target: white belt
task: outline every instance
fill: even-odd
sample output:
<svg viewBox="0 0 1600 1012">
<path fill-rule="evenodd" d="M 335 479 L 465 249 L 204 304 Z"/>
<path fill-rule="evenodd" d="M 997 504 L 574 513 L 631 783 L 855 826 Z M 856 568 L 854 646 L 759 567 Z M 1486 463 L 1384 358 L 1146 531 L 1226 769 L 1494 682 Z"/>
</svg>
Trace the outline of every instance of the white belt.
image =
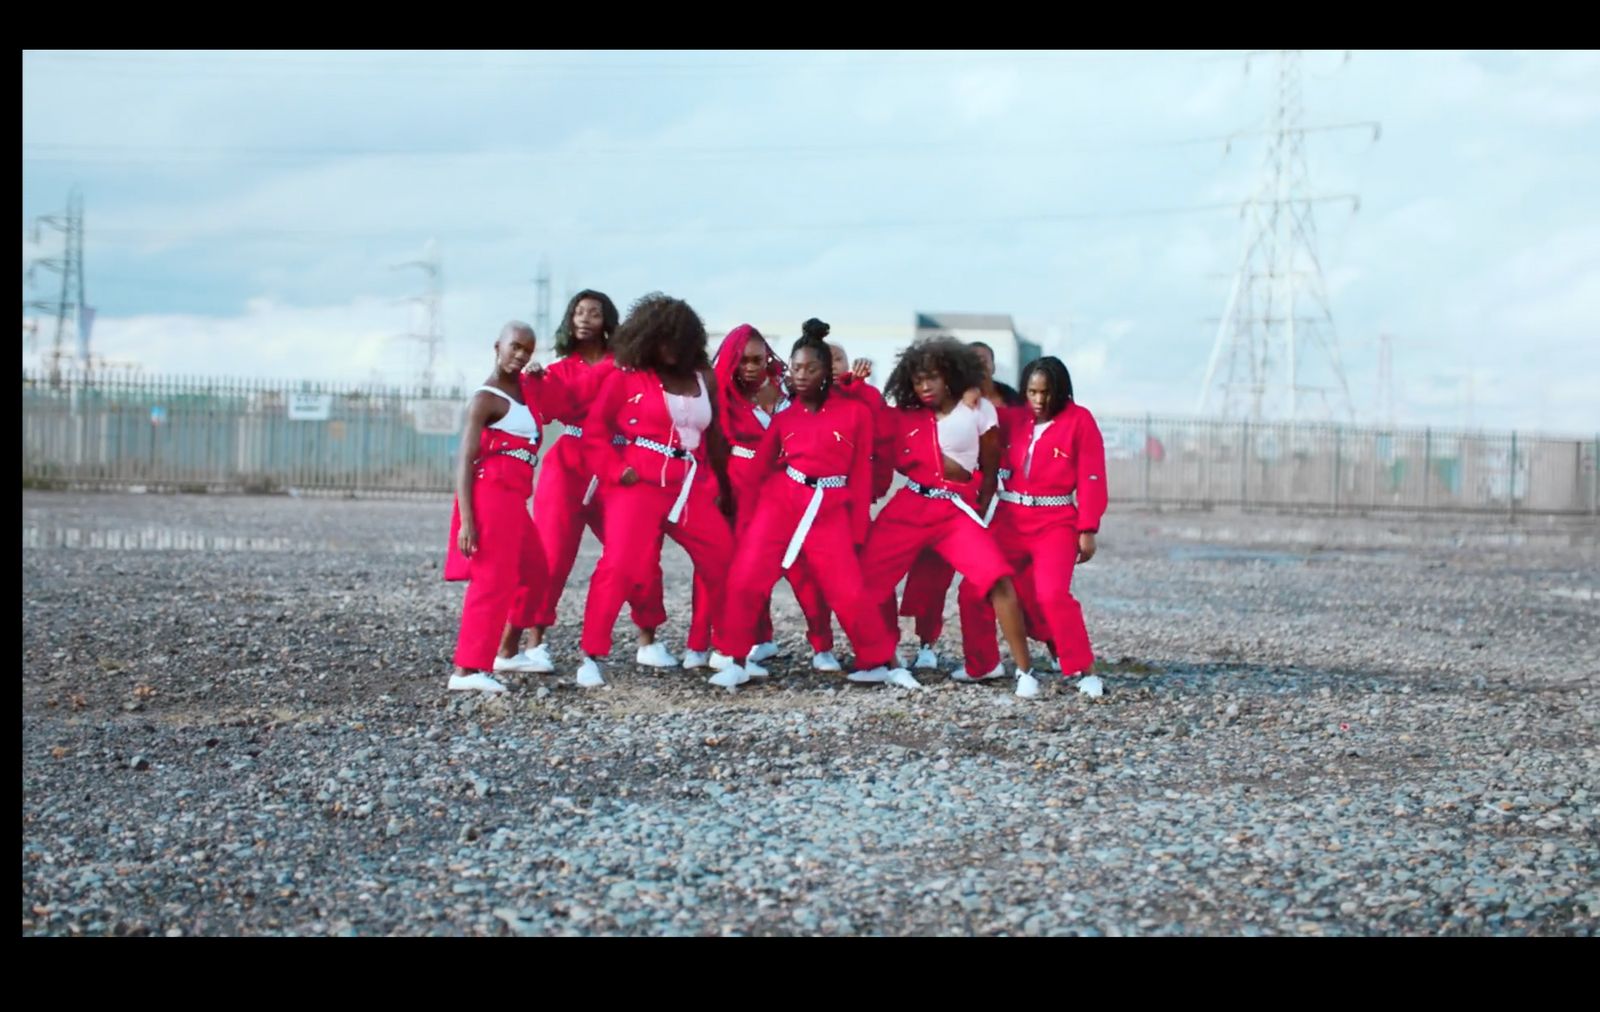
<svg viewBox="0 0 1600 1012">
<path fill-rule="evenodd" d="M 1036 496 L 1020 493 L 1001 491 L 996 498 L 1018 505 L 1032 507 L 1039 507 L 1076 506 L 1075 492 L 1064 495 Z"/>
<path fill-rule="evenodd" d="M 756 455 L 755 451 L 756 450 L 735 444 L 731 446 L 731 455 L 746 459 L 754 459 Z"/>
<path fill-rule="evenodd" d="M 997 495 L 992 497 L 984 516 L 984 525 L 988 526 L 992 523 L 1000 497 L 999 492 L 1003 492 L 1005 487 L 1004 483 L 1011 475 L 1011 470 L 1000 467 L 997 471 Z"/>
<path fill-rule="evenodd" d="M 959 495 L 947 489 L 924 486 L 913 480 L 908 479 L 906 487 L 916 494 L 932 499 L 945 499 L 953 502 L 955 506 L 968 516 L 981 527 L 987 527 L 987 521 L 978 515 L 974 509 Z"/>
<path fill-rule="evenodd" d="M 633 437 L 634 444 L 661 454 L 665 457 L 688 460 L 688 468 L 679 494 L 667 516 L 667 522 L 678 523 L 690 492 L 692 484 L 697 472 L 697 459 L 687 450 L 671 446 L 643 437 Z"/>
<path fill-rule="evenodd" d="M 796 482 L 814 489 L 813 494 L 787 547 L 781 563 L 781 569 L 788 569 L 795 561 L 819 511 L 825 489 L 846 487 L 848 476 L 834 476 L 815 478 L 808 476 L 792 467 L 786 467 L 785 472 L 788 477 Z"/>
</svg>

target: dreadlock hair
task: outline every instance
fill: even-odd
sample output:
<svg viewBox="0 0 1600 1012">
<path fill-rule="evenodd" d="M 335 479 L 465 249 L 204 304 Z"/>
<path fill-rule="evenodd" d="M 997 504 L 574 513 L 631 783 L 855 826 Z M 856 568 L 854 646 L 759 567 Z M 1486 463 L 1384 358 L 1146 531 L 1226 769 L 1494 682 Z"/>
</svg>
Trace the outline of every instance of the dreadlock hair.
<svg viewBox="0 0 1600 1012">
<path fill-rule="evenodd" d="M 920 373 L 936 373 L 942 376 L 952 396 L 958 398 L 967 390 L 980 386 L 984 375 L 982 364 L 974 350 L 964 343 L 950 336 L 935 336 L 916 341 L 899 355 L 895 367 L 884 385 L 884 396 L 901 409 L 910 409 L 919 405 L 915 389 L 915 376 Z"/>
<path fill-rule="evenodd" d="M 816 354 L 823 369 L 821 388 L 822 399 L 826 401 L 833 384 L 832 350 L 826 339 L 831 329 L 828 324 L 816 318 L 810 318 L 802 324 L 802 335 L 794 343 L 791 349 L 790 359 L 801 350 L 809 348 Z"/>
<path fill-rule="evenodd" d="M 556 332 L 554 346 L 557 356 L 563 357 L 573 352 L 577 345 L 573 324 L 574 313 L 579 303 L 585 299 L 592 299 L 600 304 L 602 312 L 602 330 L 601 345 L 604 349 L 616 334 L 619 324 L 619 313 L 613 301 L 605 294 L 597 291 L 586 289 L 577 293 L 571 298 Z"/>
<path fill-rule="evenodd" d="M 616 364 L 621 367 L 685 375 L 710 367 L 707 351 L 707 333 L 701 317 L 685 302 L 658 292 L 652 292 L 638 299 L 630 308 L 628 316 L 618 328 L 611 344 Z M 664 364 L 661 353 L 668 346 L 678 351 L 678 363 L 669 367 Z"/>
<path fill-rule="evenodd" d="M 1033 373 L 1038 372 L 1045 376 L 1049 392 L 1046 415 L 1048 419 L 1053 419 L 1063 411 L 1068 404 L 1073 403 L 1074 396 L 1071 378 L 1068 369 L 1060 359 L 1054 356 L 1048 356 L 1032 361 L 1025 367 L 1021 379 L 1025 391 Z"/>
</svg>

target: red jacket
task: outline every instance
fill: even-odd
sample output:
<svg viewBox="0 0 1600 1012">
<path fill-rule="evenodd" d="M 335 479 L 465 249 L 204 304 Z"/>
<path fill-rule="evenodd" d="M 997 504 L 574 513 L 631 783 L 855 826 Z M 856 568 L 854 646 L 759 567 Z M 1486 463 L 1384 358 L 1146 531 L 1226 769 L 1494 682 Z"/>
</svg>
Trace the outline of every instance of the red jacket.
<svg viewBox="0 0 1600 1012">
<path fill-rule="evenodd" d="M 871 443 L 874 431 L 869 410 L 851 398 L 830 395 L 815 413 L 797 401 L 775 416 L 735 492 L 740 502 L 759 503 L 762 496 L 791 490 L 809 497 L 811 492 L 784 473 L 788 466 L 810 477 L 821 478 L 843 475 L 849 480 L 845 488 L 824 492 L 824 509 L 833 497 L 839 497 L 850 512 L 851 531 L 857 545 L 864 543 L 868 531 L 872 466 Z"/>
<path fill-rule="evenodd" d="M 868 383 L 856 379 L 852 373 L 836 381 L 835 390 L 845 394 L 866 408 L 873 425 L 871 500 L 876 501 L 889 491 L 897 465 L 896 456 L 897 421 L 893 414 L 895 410 L 887 405 L 881 393 Z"/>
<path fill-rule="evenodd" d="M 662 383 L 654 372 L 615 367 L 603 378 L 583 424 L 582 450 L 587 468 L 605 483 L 614 484 L 625 469 L 631 465 L 642 481 L 666 487 L 681 484 L 688 469 L 688 460 L 667 456 L 632 443 L 639 436 L 680 450 L 683 445 L 671 418 Z M 698 463 L 697 481 L 712 479 L 706 451 L 707 442 L 705 437 L 692 455 Z M 627 446 L 613 446 L 614 434 L 629 439 Z M 717 425 L 717 406 L 714 399 L 712 425 Z M 715 388 L 708 382 L 708 394 Z"/>
<path fill-rule="evenodd" d="M 1039 496 L 1060 495 L 1077 492 L 1076 525 L 1079 532 L 1097 532 L 1108 502 L 1103 437 L 1090 410 L 1070 402 L 1040 437 L 1034 448 L 1030 468 L 1024 468 L 1034 427 L 1033 421 L 1014 432 L 1005 460 L 1013 476 L 1005 484 L 1010 491 Z"/>
<path fill-rule="evenodd" d="M 938 439 L 936 413 L 918 403 L 912 407 L 887 409 L 892 425 L 895 469 L 925 487 L 942 487 L 959 493 L 970 503 L 974 503 L 981 484 L 981 472 L 974 471 L 969 482 L 952 481 L 944 477 L 944 454 Z"/>
<path fill-rule="evenodd" d="M 611 355 L 607 353 L 591 367 L 577 354 L 564 356 L 546 367 L 542 378 L 521 377 L 525 401 L 532 407 L 537 400 L 536 416 L 543 426 L 558 422 L 579 427 L 584 425 L 589 407 L 602 382 L 616 368 Z M 546 452 L 545 467 L 558 466 L 571 471 L 588 474 L 578 439 L 562 437 L 556 439 Z"/>
</svg>

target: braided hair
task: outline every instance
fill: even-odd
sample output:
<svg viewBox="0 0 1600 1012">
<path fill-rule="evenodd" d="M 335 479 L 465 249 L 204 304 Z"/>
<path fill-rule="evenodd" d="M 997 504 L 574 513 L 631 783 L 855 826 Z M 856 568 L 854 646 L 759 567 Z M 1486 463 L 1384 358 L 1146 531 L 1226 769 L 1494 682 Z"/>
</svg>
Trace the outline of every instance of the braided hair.
<svg viewBox="0 0 1600 1012">
<path fill-rule="evenodd" d="M 1045 376 L 1049 394 L 1047 405 L 1046 417 L 1052 419 L 1061 413 L 1067 405 L 1074 402 L 1073 387 L 1069 371 L 1062 361 L 1054 356 L 1046 356 L 1030 362 L 1024 369 L 1021 380 L 1025 392 L 1035 371 Z"/>
</svg>

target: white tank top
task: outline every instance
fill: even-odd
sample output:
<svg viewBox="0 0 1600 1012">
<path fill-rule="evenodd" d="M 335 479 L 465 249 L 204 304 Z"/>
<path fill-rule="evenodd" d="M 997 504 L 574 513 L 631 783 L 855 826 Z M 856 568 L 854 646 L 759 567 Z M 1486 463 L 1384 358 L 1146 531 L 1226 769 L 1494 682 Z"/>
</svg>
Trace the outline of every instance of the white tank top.
<svg viewBox="0 0 1600 1012">
<path fill-rule="evenodd" d="M 509 408 L 505 416 L 497 422 L 490 424 L 488 428 L 499 430 L 532 441 L 538 433 L 538 426 L 529 409 L 525 404 L 518 402 L 500 389 L 486 385 L 478 387 L 478 391 L 487 391 L 502 397 L 508 402 Z"/>
<path fill-rule="evenodd" d="M 938 421 L 937 426 L 939 442 L 943 454 L 954 460 L 970 473 L 978 467 L 980 436 L 998 425 L 998 416 L 993 404 L 985 398 L 979 400 L 978 407 L 974 409 L 961 402 L 944 418 Z"/>
<path fill-rule="evenodd" d="M 677 395 L 663 390 L 669 412 L 684 449 L 692 451 L 699 447 L 704 430 L 710 426 L 712 416 L 711 407 L 703 376 L 697 373 L 699 393 L 695 395 Z"/>
</svg>

